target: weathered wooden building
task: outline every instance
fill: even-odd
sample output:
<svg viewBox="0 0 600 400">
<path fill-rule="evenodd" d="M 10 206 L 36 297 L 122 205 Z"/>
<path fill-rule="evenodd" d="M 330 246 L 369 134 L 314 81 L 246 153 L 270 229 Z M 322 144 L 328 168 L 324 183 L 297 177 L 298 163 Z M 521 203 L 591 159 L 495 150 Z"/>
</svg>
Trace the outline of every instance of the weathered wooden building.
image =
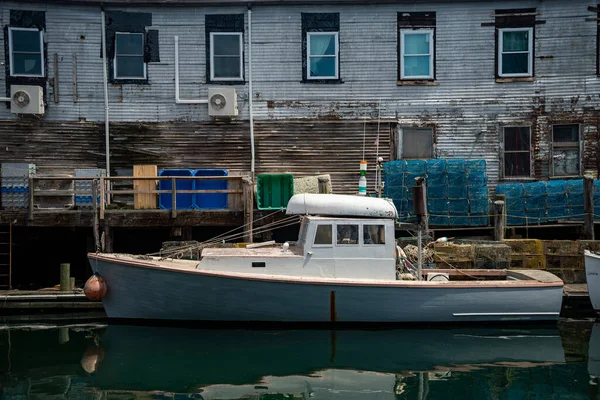
<svg viewBox="0 0 600 400">
<path fill-rule="evenodd" d="M 598 6 L 589 0 L 423 1 L 284 0 L 228 1 L 200 0 L 66 0 L 58 1 L 0 1 L 0 45 L 4 48 L 0 78 L 0 94 L 7 107 L 0 107 L 0 162 L 34 162 L 42 173 L 62 173 L 85 167 L 109 168 L 111 175 L 130 175 L 133 164 L 155 164 L 162 168 L 227 168 L 231 174 L 289 172 L 297 176 L 330 173 L 335 193 L 354 193 L 357 189 L 359 161 L 364 158 L 373 166 L 378 155 L 386 160 L 400 158 L 486 158 L 490 184 L 509 179 L 529 180 L 581 176 L 584 170 L 599 169 L 600 101 Z M 25 115 L 10 104 L 13 93 L 24 86 L 41 88 L 45 110 Z M 237 115 L 224 118 L 210 116 L 224 107 L 213 94 L 223 93 L 227 108 L 237 101 Z M 371 172 L 369 182 L 371 191 L 375 183 Z"/>
</svg>

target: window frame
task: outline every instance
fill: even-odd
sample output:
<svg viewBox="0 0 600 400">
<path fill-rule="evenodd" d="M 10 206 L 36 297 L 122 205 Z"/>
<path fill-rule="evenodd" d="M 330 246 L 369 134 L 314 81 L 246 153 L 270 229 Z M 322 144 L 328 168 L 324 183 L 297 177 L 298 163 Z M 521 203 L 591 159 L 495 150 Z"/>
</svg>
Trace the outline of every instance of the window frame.
<svg viewBox="0 0 600 400">
<path fill-rule="evenodd" d="M 551 167 L 552 177 L 561 178 L 582 177 L 582 128 L 581 124 L 555 123 L 552 124 L 551 137 Z M 578 153 L 578 157 L 579 175 L 556 175 L 555 171 L 555 167 L 554 156 L 555 149 L 564 149 L 571 150 L 576 149 Z M 578 142 L 558 142 L 557 146 L 554 137 L 554 126 L 577 126 L 578 138 Z"/>
<path fill-rule="evenodd" d="M 335 222 L 335 228 L 334 245 L 337 247 L 357 247 L 362 245 L 361 230 L 362 224 L 358 223 L 344 222 Z M 346 244 L 338 242 L 338 226 L 357 226 L 357 238 L 356 243 L 348 243 Z"/>
<path fill-rule="evenodd" d="M 434 66 L 435 48 L 434 44 L 435 36 L 435 28 L 402 29 L 401 27 L 400 32 L 400 80 L 433 80 L 435 75 L 434 72 Z M 416 56 L 416 55 L 405 55 L 405 36 L 413 34 L 422 34 L 426 33 L 430 35 L 429 48 L 429 67 L 430 75 L 414 75 L 407 76 L 405 73 L 405 62 L 404 58 L 407 56 Z M 420 56 L 424 55 L 417 55 Z"/>
<path fill-rule="evenodd" d="M 243 67 L 244 48 L 243 37 L 243 32 L 227 32 L 211 31 L 209 40 L 210 52 L 210 81 L 243 81 L 244 70 Z M 214 35 L 219 36 L 239 36 L 239 59 L 240 75 L 237 77 L 215 77 L 214 58 Z"/>
<path fill-rule="evenodd" d="M 339 80 L 339 70 L 340 66 L 339 53 L 339 31 L 306 31 L 306 61 L 307 65 L 306 70 L 306 79 L 311 81 L 318 80 Z M 335 55 L 319 55 L 311 56 L 310 50 L 310 38 L 312 35 L 319 36 L 330 35 L 334 35 L 335 39 Z M 311 57 L 335 57 L 336 62 L 335 65 L 335 76 L 316 76 L 314 77 L 310 76 L 310 63 Z"/>
<path fill-rule="evenodd" d="M 512 124 L 510 125 L 505 125 L 501 127 L 501 141 L 502 145 L 501 168 L 501 175 L 503 180 L 518 180 L 531 179 L 534 173 L 533 164 L 532 137 L 532 126 L 525 124 Z M 505 148 L 505 134 L 504 130 L 507 128 L 529 128 L 529 151 L 508 151 L 509 153 L 528 152 L 529 154 L 529 166 L 530 171 L 529 175 L 525 176 L 507 176 L 505 170 L 506 154 L 507 152 Z"/>
<path fill-rule="evenodd" d="M 498 28 L 498 51 L 497 55 L 498 59 L 498 76 L 502 78 L 525 77 L 533 77 L 533 45 L 534 27 L 518 27 L 516 28 Z M 505 54 L 503 51 L 503 32 L 518 32 L 521 31 L 529 31 L 528 42 L 528 68 L 526 73 L 503 73 L 503 54 Z M 519 51 L 521 52 L 507 52 L 506 54 L 520 54 L 525 52 Z"/>
<path fill-rule="evenodd" d="M 363 246 L 370 247 L 377 247 L 386 246 L 386 228 L 385 224 L 369 223 L 362 223 L 361 226 L 362 236 L 360 240 L 360 244 Z M 364 240 L 365 228 L 368 226 L 374 226 L 383 228 L 384 243 L 376 243 L 368 244 L 364 242 Z"/>
<path fill-rule="evenodd" d="M 116 31 L 115 34 L 114 57 L 113 58 L 113 79 L 116 81 L 128 81 L 132 80 L 139 81 L 147 81 L 147 64 L 145 60 L 145 34 L 140 32 L 122 32 Z M 143 69 L 144 73 L 143 77 L 131 77 L 117 76 L 118 66 L 118 56 L 125 57 L 131 56 L 132 57 L 142 57 L 143 63 Z M 119 55 L 117 43 L 119 35 L 141 35 L 142 39 L 142 43 L 141 54 L 138 55 L 130 54 Z"/>
<path fill-rule="evenodd" d="M 398 126 L 398 145 L 396 153 L 396 159 L 401 160 L 408 159 L 406 160 L 413 160 L 432 159 L 436 158 L 435 128 L 434 127 L 426 126 Z M 419 129 L 423 130 L 428 129 L 431 133 L 431 141 L 432 145 L 431 150 L 431 158 L 417 158 L 409 157 L 411 158 L 406 158 L 404 154 L 404 133 L 405 129 Z"/>
<path fill-rule="evenodd" d="M 36 28 L 12 27 L 8 26 L 8 49 L 10 61 L 9 66 L 9 72 L 11 77 L 28 77 L 45 78 L 45 68 L 44 45 L 44 31 Z M 14 72 L 14 60 L 13 37 L 12 31 L 34 31 L 39 33 L 40 45 L 41 73 L 42 74 L 22 74 Z M 26 54 L 39 54 L 32 52 L 19 52 Z"/>
<path fill-rule="evenodd" d="M 318 223 L 315 228 L 311 246 L 313 248 L 333 248 L 335 241 L 336 241 L 335 236 L 335 228 L 334 230 L 335 224 L 333 223 Z M 329 226 L 331 229 L 331 244 L 317 244 L 315 243 L 318 229 L 321 226 Z"/>
</svg>

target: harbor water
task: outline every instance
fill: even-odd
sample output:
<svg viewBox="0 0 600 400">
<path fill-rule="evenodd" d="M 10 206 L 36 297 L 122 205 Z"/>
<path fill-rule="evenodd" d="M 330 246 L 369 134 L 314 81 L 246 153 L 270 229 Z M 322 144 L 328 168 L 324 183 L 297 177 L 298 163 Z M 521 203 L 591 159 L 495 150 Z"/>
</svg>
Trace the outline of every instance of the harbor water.
<svg viewBox="0 0 600 400">
<path fill-rule="evenodd" d="M 0 327 L 0 399 L 251 399 L 255 400 L 340 399 L 597 399 L 600 373 L 600 322 L 562 320 L 557 324 L 528 326 L 429 328 L 342 330 L 275 329 L 263 330 L 241 329 L 212 329 L 69 323 L 54 325 L 35 323 L 11 322 Z"/>
</svg>

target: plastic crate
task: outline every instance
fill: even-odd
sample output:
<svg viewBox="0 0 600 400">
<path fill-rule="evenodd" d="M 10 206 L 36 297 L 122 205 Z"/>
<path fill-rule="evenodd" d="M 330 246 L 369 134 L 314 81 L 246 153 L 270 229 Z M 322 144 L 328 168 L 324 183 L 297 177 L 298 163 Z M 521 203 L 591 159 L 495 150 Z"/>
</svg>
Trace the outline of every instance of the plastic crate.
<svg viewBox="0 0 600 400">
<path fill-rule="evenodd" d="M 193 209 L 194 205 L 194 197 L 192 193 L 182 193 L 176 195 L 176 209 L 181 210 Z M 162 177 L 189 177 L 193 176 L 193 171 L 189 169 L 163 169 L 157 174 Z M 162 193 L 159 196 L 159 207 L 162 209 L 172 209 L 172 194 Z M 176 183 L 176 190 L 194 190 L 194 182 L 191 180 L 178 180 Z M 159 180 L 159 190 L 172 190 L 172 184 L 171 180 Z"/>
<path fill-rule="evenodd" d="M 259 174 L 257 177 L 257 206 L 259 210 L 273 210 L 286 208 L 289 200 L 294 192 L 293 175 L 289 174 Z"/>
<path fill-rule="evenodd" d="M 228 209 L 228 197 L 227 193 L 209 193 L 205 194 L 201 193 L 197 193 L 193 196 L 194 200 L 194 208 L 203 209 Z M 193 181 L 195 190 L 224 190 L 228 189 L 228 180 L 197 180 Z M 225 169 L 198 169 L 193 172 L 193 176 L 228 176 L 228 171 Z"/>
<path fill-rule="evenodd" d="M 444 159 L 431 159 L 427 160 L 427 172 L 428 174 L 432 173 L 437 174 L 445 174 L 447 171 L 447 161 Z"/>
</svg>

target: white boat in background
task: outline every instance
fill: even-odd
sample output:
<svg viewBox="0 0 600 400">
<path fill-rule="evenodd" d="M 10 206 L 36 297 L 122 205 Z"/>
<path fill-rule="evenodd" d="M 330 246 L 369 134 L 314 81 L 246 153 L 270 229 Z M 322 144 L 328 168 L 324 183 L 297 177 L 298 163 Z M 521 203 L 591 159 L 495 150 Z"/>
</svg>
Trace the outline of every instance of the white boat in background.
<svg viewBox="0 0 600 400">
<path fill-rule="evenodd" d="M 589 295 L 592 306 L 596 313 L 600 313 L 600 255 L 595 254 L 585 249 L 584 253 L 585 261 L 586 279 L 588 290 Z"/>
<path fill-rule="evenodd" d="M 108 291 L 103 301 L 108 318 L 177 321 L 375 323 L 557 320 L 561 309 L 563 281 L 547 271 L 468 270 L 468 275 L 458 270 L 424 270 L 423 280 L 398 280 L 396 271 L 398 259 L 394 237 L 397 212 L 391 200 L 355 196 L 306 194 L 293 196 L 288 205 L 287 215 L 300 215 L 300 230 L 297 242 L 273 247 L 251 248 L 204 248 L 199 261 L 181 260 L 119 254 L 89 254 L 92 269 L 105 279 Z M 446 276 L 446 281 L 427 281 L 428 273 Z"/>
</svg>

